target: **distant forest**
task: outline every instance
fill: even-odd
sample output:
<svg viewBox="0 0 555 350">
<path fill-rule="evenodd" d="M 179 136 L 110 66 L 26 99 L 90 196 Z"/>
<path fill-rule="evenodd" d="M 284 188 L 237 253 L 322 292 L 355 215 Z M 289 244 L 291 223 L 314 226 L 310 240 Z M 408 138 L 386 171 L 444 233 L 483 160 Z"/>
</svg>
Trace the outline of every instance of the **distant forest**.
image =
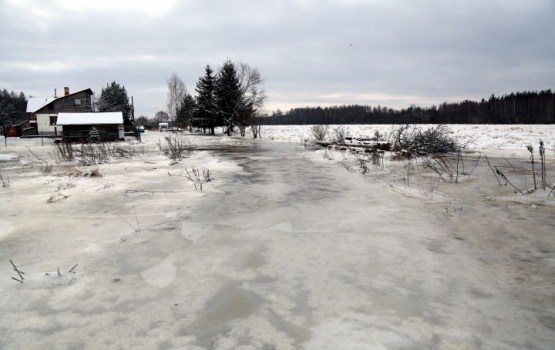
<svg viewBox="0 0 555 350">
<path fill-rule="evenodd" d="M 0 126 L 9 125 L 14 124 L 18 122 L 26 119 L 26 111 L 27 99 L 23 92 L 18 93 L 14 92 L 9 92 L 5 89 L 0 91 Z"/>
<path fill-rule="evenodd" d="M 550 124 L 555 123 L 555 93 L 550 90 L 536 92 L 531 91 L 513 93 L 499 97 L 493 95 L 487 100 L 483 99 L 479 102 L 466 100 L 458 103 L 443 103 L 438 107 L 434 106 L 427 108 L 412 106 L 406 109 L 397 110 L 378 106 L 374 107 L 357 105 L 350 105 L 327 107 L 314 107 L 296 108 L 284 113 L 279 111 L 275 112 L 269 117 L 264 118 L 263 123 L 268 125 L 287 124 L 405 124 L 409 123 L 436 124 Z"/>
<path fill-rule="evenodd" d="M 427 108 L 415 106 L 405 109 L 398 110 L 380 106 L 349 105 L 329 107 L 314 107 L 296 108 L 286 112 L 277 111 L 266 117 L 262 118 L 262 123 L 267 125 L 284 124 L 405 124 L 409 123 L 452 124 L 555 124 L 555 93 L 550 90 L 536 92 L 532 91 L 513 93 L 498 97 L 493 95 L 487 100 L 483 99 L 479 102 L 466 100 L 458 103 L 445 103 Z M 5 89 L 0 91 L 0 125 L 9 125 L 25 120 L 27 99 L 24 93 L 9 92 Z"/>
</svg>

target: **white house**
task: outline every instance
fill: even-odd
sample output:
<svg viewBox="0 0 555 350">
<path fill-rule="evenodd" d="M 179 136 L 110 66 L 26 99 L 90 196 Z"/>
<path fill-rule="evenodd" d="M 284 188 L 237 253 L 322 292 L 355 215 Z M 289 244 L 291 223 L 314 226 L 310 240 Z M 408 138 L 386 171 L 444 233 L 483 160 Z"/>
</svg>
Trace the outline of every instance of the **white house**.
<svg viewBox="0 0 555 350">
<path fill-rule="evenodd" d="M 35 133 L 42 135 L 51 135 L 62 132 L 61 128 L 56 127 L 58 114 L 61 112 L 90 112 L 93 110 L 91 97 L 93 93 L 91 89 L 86 89 L 71 93 L 67 86 L 64 90 L 64 96 L 51 98 L 29 98 L 27 105 L 27 110 L 30 129 L 31 128 L 35 129 Z"/>
</svg>

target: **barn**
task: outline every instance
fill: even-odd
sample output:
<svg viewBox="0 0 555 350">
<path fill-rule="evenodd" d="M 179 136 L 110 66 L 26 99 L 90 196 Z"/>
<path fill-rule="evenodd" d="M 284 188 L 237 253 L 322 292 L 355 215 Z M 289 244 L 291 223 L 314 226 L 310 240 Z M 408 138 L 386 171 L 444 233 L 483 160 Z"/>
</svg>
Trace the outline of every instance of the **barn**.
<svg viewBox="0 0 555 350">
<path fill-rule="evenodd" d="M 124 125 L 122 112 L 98 112 L 94 113 L 59 113 L 55 126 L 62 126 L 62 138 L 63 142 L 93 142 L 116 141 L 124 139 Z"/>
</svg>

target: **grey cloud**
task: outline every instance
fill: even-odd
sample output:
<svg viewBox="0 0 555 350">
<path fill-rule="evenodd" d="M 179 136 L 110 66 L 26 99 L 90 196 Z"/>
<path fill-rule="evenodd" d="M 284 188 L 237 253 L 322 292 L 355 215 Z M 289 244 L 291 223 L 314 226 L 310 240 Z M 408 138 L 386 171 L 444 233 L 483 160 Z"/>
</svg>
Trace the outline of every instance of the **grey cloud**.
<svg viewBox="0 0 555 350">
<path fill-rule="evenodd" d="M 137 113 L 152 114 L 165 106 L 165 80 L 174 70 L 183 78 L 191 93 L 206 64 L 216 67 L 226 59 L 246 62 L 259 68 L 265 77 L 269 106 L 299 105 L 299 95 L 309 103 L 382 103 L 387 100 L 395 107 L 403 107 L 410 103 L 435 103 L 455 98 L 476 98 L 518 90 L 533 90 L 554 88 L 555 8 L 552 1 L 443 1 L 421 0 L 370 1 L 309 0 L 299 1 L 209 0 L 176 2 L 171 10 L 163 16 L 147 16 L 138 11 L 113 11 L 109 9 L 68 13 L 58 10 L 58 2 L 29 1 L 27 7 L 13 6 L 13 1 L 3 2 L 0 29 L 11 34 L 0 39 L 0 86 L 37 95 L 49 94 L 53 88 L 71 84 L 79 88 L 90 87 L 98 91 L 104 84 L 114 80 L 124 85 L 135 99 Z M 33 21 L 32 14 L 48 7 L 48 14 L 39 21 Z M 361 96 L 388 96 L 381 100 L 361 100 Z"/>
</svg>

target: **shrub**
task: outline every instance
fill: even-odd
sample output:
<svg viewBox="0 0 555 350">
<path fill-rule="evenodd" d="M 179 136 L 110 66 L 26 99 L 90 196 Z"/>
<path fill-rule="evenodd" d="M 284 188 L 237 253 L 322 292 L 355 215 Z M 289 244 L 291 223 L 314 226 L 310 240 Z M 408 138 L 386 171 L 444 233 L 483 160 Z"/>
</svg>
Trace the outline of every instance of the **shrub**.
<svg viewBox="0 0 555 350">
<path fill-rule="evenodd" d="M 449 135 L 450 131 L 446 126 L 442 125 L 423 130 L 413 125 L 403 125 L 394 130 L 391 134 L 391 140 L 396 154 L 396 158 L 409 158 L 415 155 L 421 156 L 425 155 L 446 153 L 460 151 L 462 147 L 458 142 Z"/>
<path fill-rule="evenodd" d="M 328 134 L 329 126 L 327 125 L 313 125 L 310 129 L 311 136 L 317 141 L 324 141 Z"/>
<path fill-rule="evenodd" d="M 162 150 L 166 156 L 168 156 L 171 160 L 178 161 L 186 157 L 191 155 L 193 152 L 193 147 L 187 139 L 180 134 L 173 134 L 165 137 L 167 148 L 163 148 L 159 143 L 159 146 Z"/>
<path fill-rule="evenodd" d="M 73 146 L 69 143 L 65 143 L 59 142 L 61 143 L 55 143 L 55 147 L 54 152 L 55 156 L 61 161 L 64 160 L 68 161 L 74 159 L 73 150 Z"/>
<path fill-rule="evenodd" d="M 186 176 L 189 180 L 193 182 L 194 184 L 195 189 L 198 190 L 202 191 L 203 189 L 203 183 L 209 182 L 213 180 L 210 174 L 210 170 L 208 169 L 202 169 L 202 171 L 196 168 L 191 168 L 191 169 L 190 173 L 185 167 Z"/>
<path fill-rule="evenodd" d="M 342 127 L 337 127 L 333 129 L 333 142 L 336 143 L 344 143 L 345 141 L 346 136 L 346 132 L 344 128 Z"/>
</svg>

